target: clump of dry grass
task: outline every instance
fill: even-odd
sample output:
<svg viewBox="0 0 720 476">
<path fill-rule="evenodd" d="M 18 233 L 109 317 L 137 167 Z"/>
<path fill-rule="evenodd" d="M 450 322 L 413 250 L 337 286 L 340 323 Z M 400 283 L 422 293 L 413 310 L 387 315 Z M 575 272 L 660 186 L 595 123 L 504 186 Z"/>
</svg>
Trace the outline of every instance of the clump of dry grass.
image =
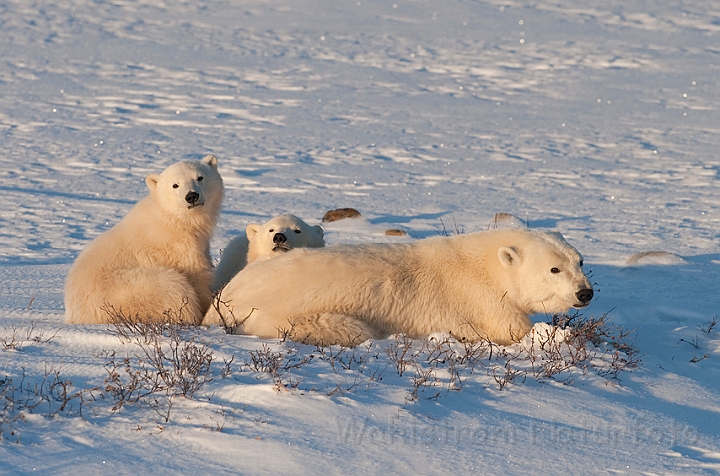
<svg viewBox="0 0 720 476">
<path fill-rule="evenodd" d="M 134 403 L 147 404 L 166 422 L 170 419 L 170 413 L 174 399 L 178 397 L 191 398 L 206 383 L 212 380 L 211 364 L 213 363 L 213 353 L 208 344 L 190 333 L 189 329 L 181 326 L 154 322 L 143 322 L 131 318 L 117 311 L 109 328 L 110 333 L 116 335 L 121 342 L 130 346 L 131 350 L 123 355 L 113 351 L 104 351 L 106 376 L 102 388 L 103 395 L 114 400 L 113 412 L 119 410 L 125 405 Z"/>
<path fill-rule="evenodd" d="M 537 380 L 554 380 L 570 385 L 577 377 L 590 374 L 601 377 L 609 384 L 619 384 L 621 374 L 639 366 L 640 358 L 630 341 L 633 332 L 611 323 L 607 315 L 587 318 L 577 314 L 552 317 L 548 323 L 538 325 L 516 345 L 500 346 L 486 339 L 474 343 L 459 341 L 448 335 L 435 336 L 425 339 L 412 339 L 403 335 L 397 335 L 390 339 L 368 343 L 354 348 L 334 346 L 319 346 L 313 347 L 282 340 L 274 348 L 266 344 L 259 350 L 250 352 L 250 359 L 245 362 L 245 369 L 270 376 L 278 389 L 317 391 L 324 387 L 315 383 L 304 382 L 302 374 L 306 366 L 328 364 L 335 376 L 342 377 L 341 384 L 336 381 L 330 382 L 331 394 L 343 394 L 366 384 L 370 385 L 381 380 L 388 368 L 394 369 L 396 376 L 409 382 L 404 404 L 423 398 L 437 399 L 446 393 L 462 390 L 470 377 L 474 376 L 473 381 L 501 390 L 512 384 L 522 383 L 530 378 Z M 386 359 L 380 358 L 383 351 Z"/>
<path fill-rule="evenodd" d="M 16 422 L 24 420 L 26 414 L 41 414 L 49 418 L 61 415 L 70 416 L 78 415 L 82 417 L 85 404 L 95 399 L 97 388 L 76 388 L 71 381 L 63 377 L 57 366 L 53 364 L 46 364 L 42 376 L 30 376 L 23 367 L 19 376 L 13 377 L 6 375 L 0 378 L 0 440 L 9 437 L 17 437 Z M 0 334 L 0 350 L 6 352 L 21 352 L 29 344 L 47 344 L 58 336 L 59 329 L 50 331 L 40 326 L 33 320 L 25 327 L 13 326 L 3 328 Z"/>
<path fill-rule="evenodd" d="M 0 349 L 5 350 L 21 350 L 24 345 L 30 342 L 39 343 L 48 343 L 56 337 L 60 329 L 50 331 L 40 326 L 34 321 L 30 321 L 29 325 L 24 327 L 20 327 L 13 325 L 9 327 L 4 327 L 0 335 Z"/>
</svg>

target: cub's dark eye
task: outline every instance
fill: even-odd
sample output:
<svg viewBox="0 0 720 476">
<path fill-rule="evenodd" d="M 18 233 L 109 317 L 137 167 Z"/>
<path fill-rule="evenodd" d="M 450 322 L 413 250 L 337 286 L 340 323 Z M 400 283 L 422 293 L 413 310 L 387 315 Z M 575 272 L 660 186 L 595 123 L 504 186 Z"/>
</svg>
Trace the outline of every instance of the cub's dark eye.
<svg viewBox="0 0 720 476">
<path fill-rule="evenodd" d="M 580 260 L 579 265 L 581 267 L 583 266 L 584 262 L 583 260 Z"/>
<path fill-rule="evenodd" d="M 205 178 L 203 176 L 199 176 L 197 180 L 200 181 L 201 181 Z"/>
<path fill-rule="evenodd" d="M 560 273 L 560 269 L 556 267 L 554 267 L 550 269 L 551 273 L 556 274 Z"/>
<path fill-rule="evenodd" d="M 172 188 L 173 187 L 175 189 L 179 188 L 179 185 L 177 184 L 173 184 Z"/>
<path fill-rule="evenodd" d="M 271 233 L 274 233 L 274 229 L 271 229 L 267 232 Z"/>
<path fill-rule="evenodd" d="M 301 230 L 297 229 L 293 231 L 296 233 L 299 234 L 301 233 Z"/>
</svg>

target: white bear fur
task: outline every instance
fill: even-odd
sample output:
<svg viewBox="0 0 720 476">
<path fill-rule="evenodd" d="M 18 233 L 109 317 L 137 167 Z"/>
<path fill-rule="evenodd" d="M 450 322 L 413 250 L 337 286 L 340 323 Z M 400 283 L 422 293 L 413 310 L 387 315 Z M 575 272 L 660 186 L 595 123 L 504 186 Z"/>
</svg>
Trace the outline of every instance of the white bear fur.
<svg viewBox="0 0 720 476">
<path fill-rule="evenodd" d="M 325 246 L 323 229 L 318 225 L 311 226 L 293 214 L 286 214 L 275 217 L 263 224 L 249 224 L 246 228 L 246 232 L 232 239 L 222 252 L 221 259 L 215 272 L 213 290 L 218 291 L 249 263 L 259 260 L 266 260 L 282 254 L 292 249 L 300 247 L 316 248 Z M 286 241 L 281 244 L 275 243 L 274 236 L 279 233 L 286 237 Z"/>
<path fill-rule="evenodd" d="M 170 322 L 182 324 L 199 324 L 211 301 L 212 295 L 210 289 L 213 273 L 209 244 L 220 210 L 223 194 L 223 183 L 217 169 L 217 158 L 209 154 L 200 161 L 184 161 L 173 164 L 159 174 L 151 174 L 145 179 L 150 193 L 137 203 L 121 221 L 91 242 L 80 254 L 70 269 L 65 286 L 65 322 L 75 324 L 94 324 L 112 322 L 120 311 L 126 318 L 146 322 Z M 198 196 L 187 195 L 194 191 Z"/>
<path fill-rule="evenodd" d="M 313 344 L 355 345 L 369 338 L 382 338 L 399 332 L 415 339 L 436 332 L 447 332 L 462 340 L 477 341 L 485 338 L 502 345 L 520 340 L 531 328 L 529 315 L 537 313 L 562 313 L 573 307 L 585 307 L 589 302 L 579 302 L 576 292 L 593 289 L 581 268 L 581 255 L 557 233 L 508 228 L 448 237 L 435 237 L 411 243 L 389 244 L 336 245 L 321 249 L 297 249 L 270 261 L 249 265 L 229 282 L 206 315 L 203 324 L 231 327 L 234 333 L 255 335 L 266 338 L 283 336 Z"/>
</svg>

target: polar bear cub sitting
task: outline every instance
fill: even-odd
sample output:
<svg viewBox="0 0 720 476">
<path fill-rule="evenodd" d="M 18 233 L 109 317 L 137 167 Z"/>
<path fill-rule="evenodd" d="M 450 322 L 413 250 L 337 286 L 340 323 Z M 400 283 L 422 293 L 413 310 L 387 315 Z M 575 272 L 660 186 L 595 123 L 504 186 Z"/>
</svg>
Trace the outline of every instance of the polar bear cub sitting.
<svg viewBox="0 0 720 476">
<path fill-rule="evenodd" d="M 318 225 L 311 226 L 293 214 L 286 214 L 275 217 L 263 224 L 249 224 L 246 228 L 246 234 L 241 234 L 230 241 L 222 253 L 221 260 L 216 269 L 213 287 L 215 291 L 219 290 L 249 263 L 259 260 L 266 260 L 284 253 L 294 248 L 304 247 L 311 248 L 317 248 L 325 246 L 323 229 Z"/>
<path fill-rule="evenodd" d="M 593 290 L 582 269 L 582 256 L 557 233 L 508 228 L 448 237 L 436 237 L 410 243 L 390 244 L 337 245 L 318 250 L 298 249 L 265 263 L 249 265 L 231 280 L 206 315 L 203 324 L 234 327 L 233 332 L 271 338 L 284 335 L 296 340 L 314 344 L 356 345 L 370 338 L 382 338 L 392 334 L 403 333 L 412 338 L 423 337 L 435 332 L 447 332 L 462 340 L 476 341 L 487 338 L 499 344 L 509 344 L 522 338 L 531 328 L 529 315 L 537 313 L 558 313 L 587 306 L 593 297 Z"/>
<path fill-rule="evenodd" d="M 145 180 L 150 193 L 137 203 L 119 223 L 92 241 L 80 254 L 70 269 L 65 286 L 66 322 L 76 324 L 92 324 L 112 322 L 121 315 L 128 319 L 146 322 L 172 322 L 182 324 L 199 324 L 211 301 L 212 295 L 210 289 L 213 273 L 209 243 L 217 221 L 223 196 L 223 182 L 218 171 L 216 156 L 208 155 L 200 161 L 184 161 L 173 164 L 159 174 L 150 174 Z"/>
</svg>

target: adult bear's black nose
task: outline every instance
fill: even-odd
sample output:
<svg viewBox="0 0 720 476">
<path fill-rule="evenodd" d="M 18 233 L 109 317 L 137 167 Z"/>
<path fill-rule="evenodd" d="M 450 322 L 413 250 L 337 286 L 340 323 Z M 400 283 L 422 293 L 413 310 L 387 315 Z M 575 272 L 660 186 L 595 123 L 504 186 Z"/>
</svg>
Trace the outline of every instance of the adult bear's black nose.
<svg viewBox="0 0 720 476">
<path fill-rule="evenodd" d="M 287 239 L 284 233 L 276 233 L 273 237 L 273 242 L 276 244 L 282 244 L 286 242 L 288 240 Z"/>
<path fill-rule="evenodd" d="M 188 204 L 193 205 L 199 200 L 199 193 L 195 192 L 196 191 L 191 191 L 186 194 L 185 199 Z"/>
<path fill-rule="evenodd" d="M 576 296 L 581 303 L 585 304 L 589 303 L 592 300 L 594 293 L 592 289 L 585 288 L 587 289 L 582 289 L 577 292 Z"/>
</svg>

